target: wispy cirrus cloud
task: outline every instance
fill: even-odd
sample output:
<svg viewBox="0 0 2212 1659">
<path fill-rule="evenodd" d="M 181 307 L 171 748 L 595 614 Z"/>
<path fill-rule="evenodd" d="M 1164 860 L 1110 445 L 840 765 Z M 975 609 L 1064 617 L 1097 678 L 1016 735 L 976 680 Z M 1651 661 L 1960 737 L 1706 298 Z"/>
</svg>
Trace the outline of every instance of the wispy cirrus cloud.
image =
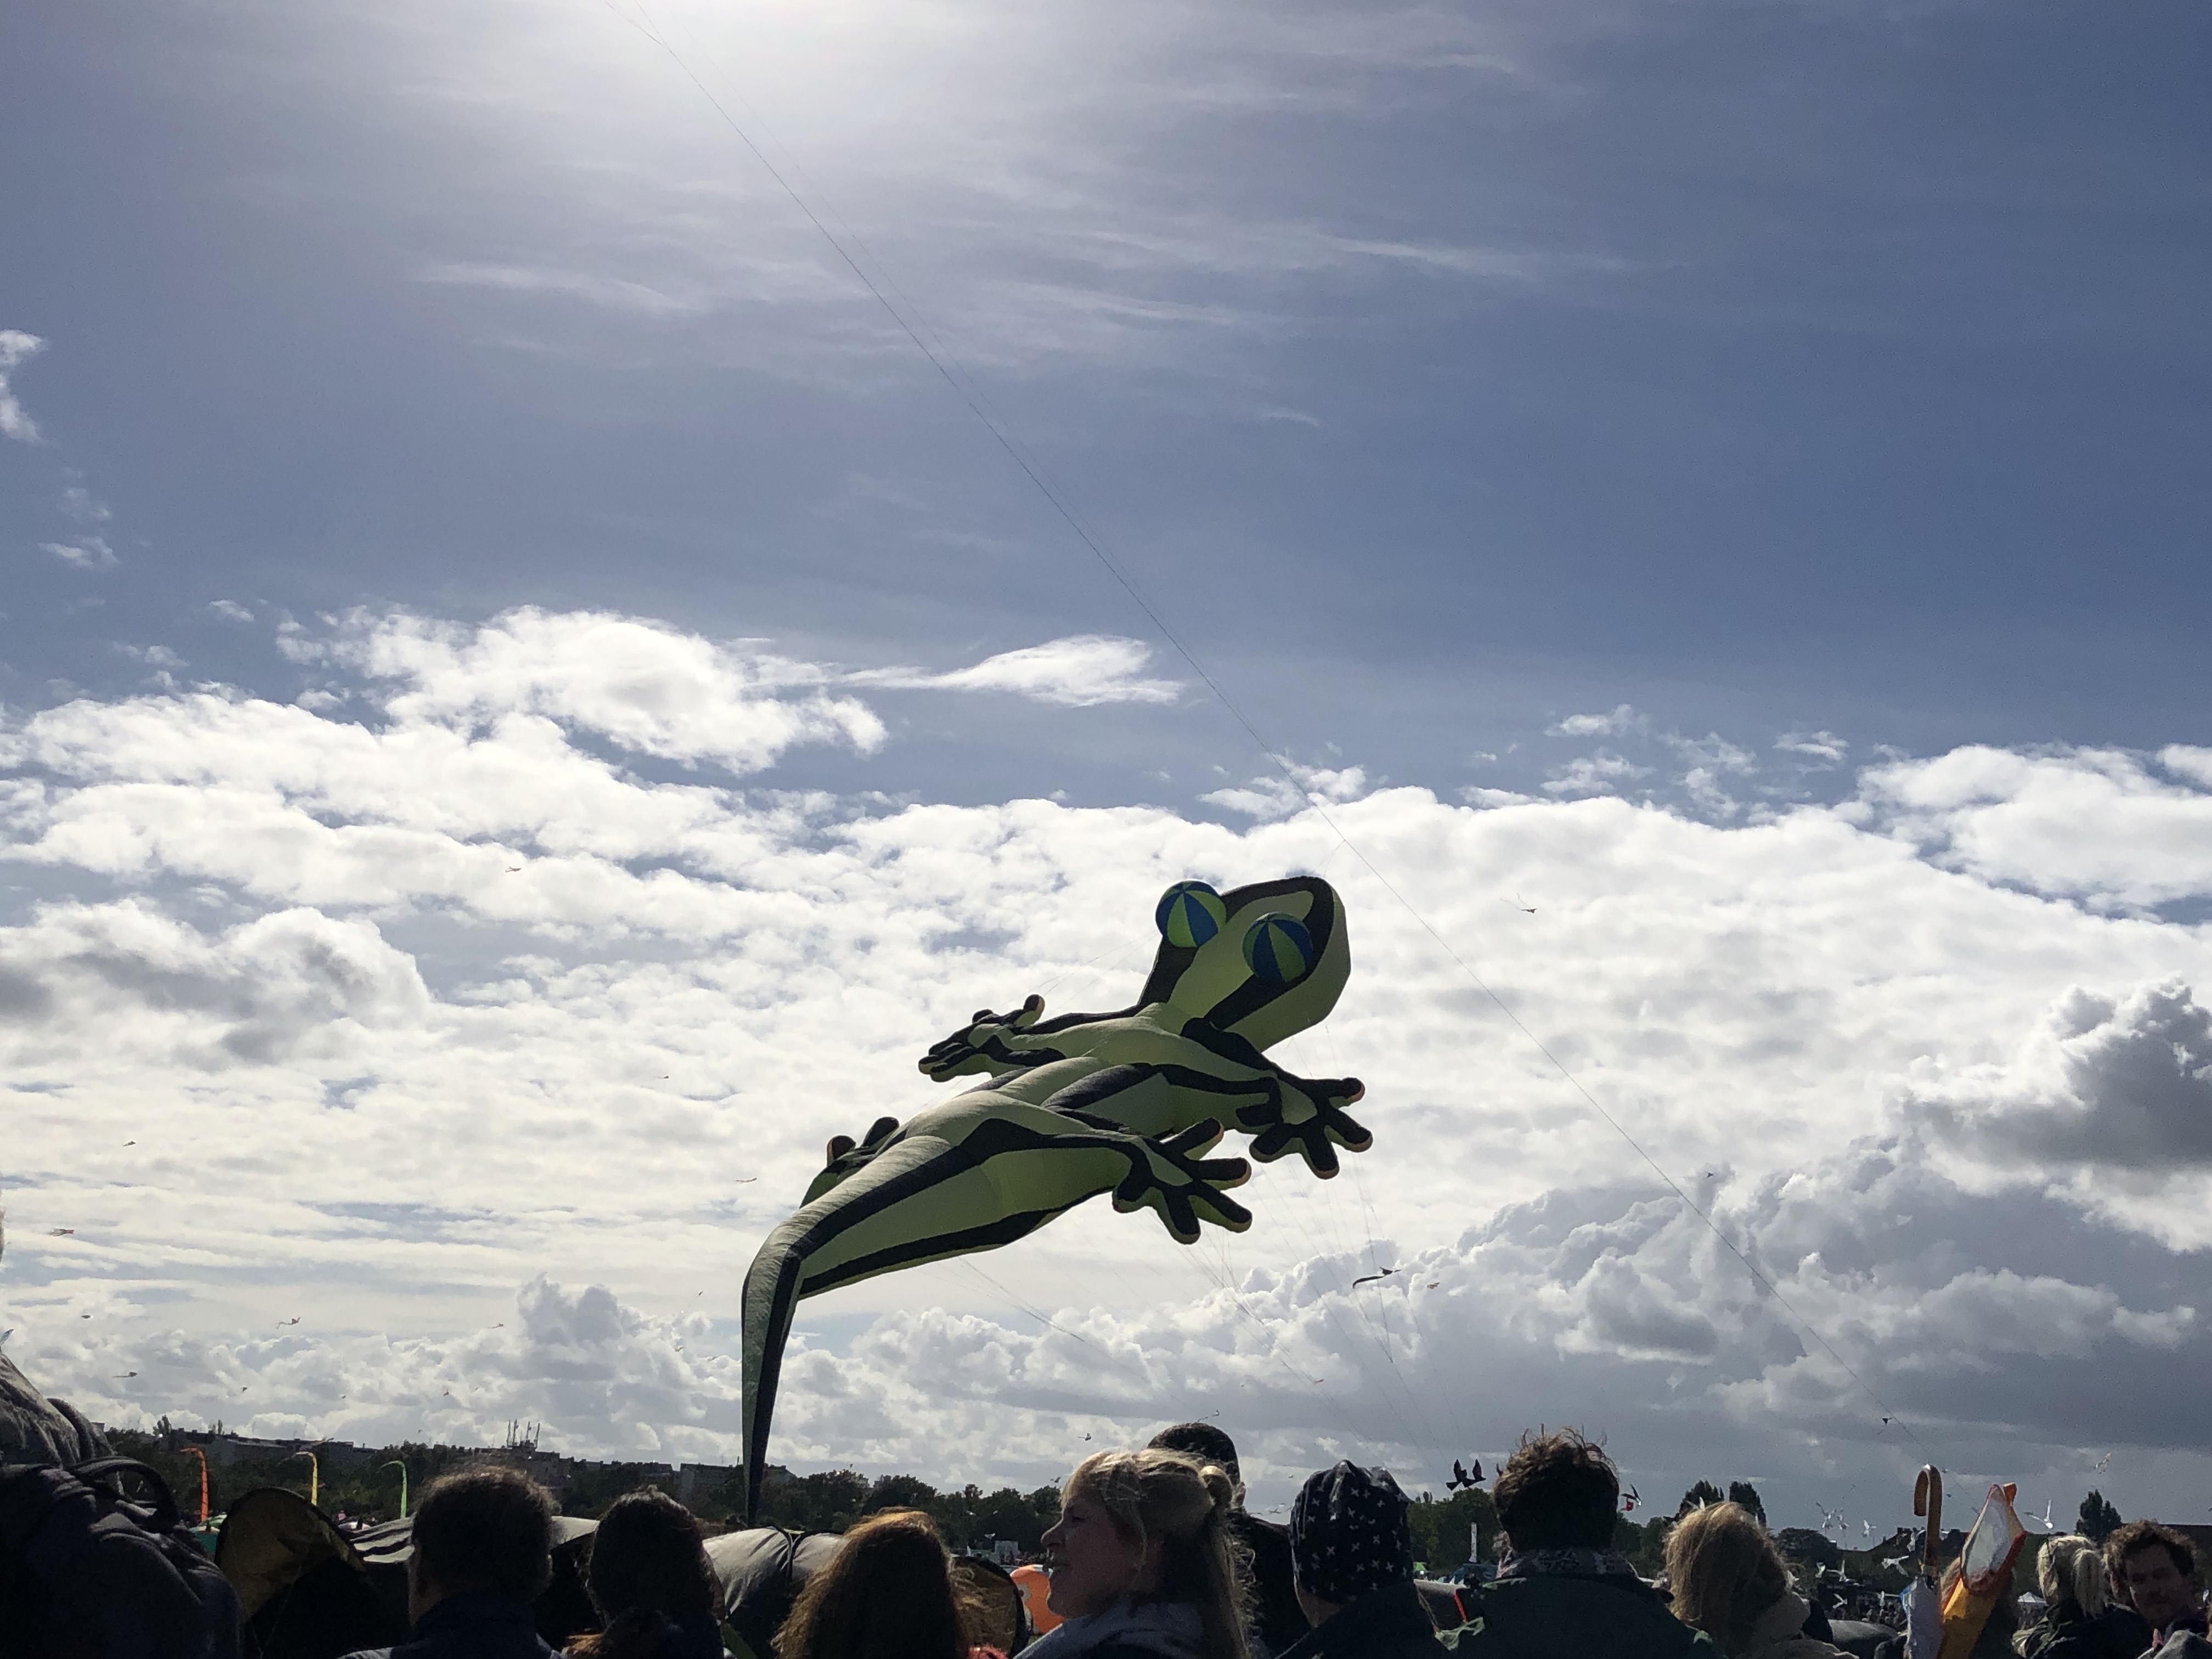
<svg viewBox="0 0 2212 1659">
<path fill-rule="evenodd" d="M 1117 703 L 1170 704 L 1179 701 L 1183 689 L 1177 682 L 1145 677 L 1152 650 L 1141 641 L 1119 636 L 1082 634 L 999 653 L 968 668 L 939 672 L 906 667 L 863 671 L 844 676 L 846 684 L 913 690 L 1009 692 L 1040 702 L 1078 708 Z"/>
</svg>

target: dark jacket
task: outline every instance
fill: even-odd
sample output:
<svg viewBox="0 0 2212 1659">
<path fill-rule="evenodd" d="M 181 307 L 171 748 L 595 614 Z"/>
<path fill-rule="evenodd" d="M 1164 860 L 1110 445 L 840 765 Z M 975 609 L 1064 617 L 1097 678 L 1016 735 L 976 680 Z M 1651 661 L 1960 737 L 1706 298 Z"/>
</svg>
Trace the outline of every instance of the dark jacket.
<svg viewBox="0 0 2212 1659">
<path fill-rule="evenodd" d="M 1613 1575 L 1541 1574 L 1500 1579 L 1461 1591 L 1469 1622 L 1438 1638 L 1460 1659 L 1714 1659 L 1719 1651 L 1705 1634 L 1678 1620 L 1660 1595 L 1632 1577 Z"/>
<path fill-rule="evenodd" d="M 1293 1565 L 1287 1528 L 1239 1510 L 1231 1513 L 1231 1528 L 1251 1552 L 1254 1593 L 1253 1623 L 1255 1632 L 1269 1654 L 1279 1656 L 1305 1639 L 1310 1629 L 1295 1593 Z"/>
<path fill-rule="evenodd" d="M 360 1650 L 344 1659 L 559 1659 L 558 1654 L 537 1634 L 531 1601 L 491 1592 L 469 1591 L 447 1595 L 416 1621 L 409 1641 L 387 1648 Z"/>
<path fill-rule="evenodd" d="M 2021 1648 L 2028 1659 L 2137 1659 L 2152 1645 L 2152 1629 L 2133 1609 L 2114 1603 L 2094 1618 L 2085 1617 L 2077 1605 L 2068 1603 L 2051 1607 L 2039 1625 L 2031 1627 Z"/>
<path fill-rule="evenodd" d="M 1372 1590 L 1350 1603 L 1279 1656 L 1279 1659 L 1443 1659 L 1443 1651 L 1421 1595 L 1411 1581 Z"/>
</svg>

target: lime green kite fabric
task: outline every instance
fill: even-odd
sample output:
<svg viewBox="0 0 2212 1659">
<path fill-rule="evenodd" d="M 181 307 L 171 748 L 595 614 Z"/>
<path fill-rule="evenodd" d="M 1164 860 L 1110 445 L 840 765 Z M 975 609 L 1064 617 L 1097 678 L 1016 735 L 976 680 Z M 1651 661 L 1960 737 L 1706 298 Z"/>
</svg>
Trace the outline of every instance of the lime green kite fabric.
<svg viewBox="0 0 2212 1659">
<path fill-rule="evenodd" d="M 1295 1152 L 1319 1177 L 1338 1173 L 1337 1147 L 1364 1152 L 1372 1137 L 1344 1110 L 1364 1092 L 1358 1079 L 1303 1079 L 1269 1062 L 1261 1051 L 1328 1016 L 1347 981 L 1351 957 L 1340 900 L 1326 881 L 1305 876 L 1217 892 L 1198 882 L 1171 887 L 1155 913 L 1163 939 L 1137 1003 L 1116 1012 L 1045 1017 L 1039 995 L 1006 1015 L 984 1011 L 923 1056 L 919 1067 L 935 1081 L 982 1073 L 988 1080 L 906 1121 L 880 1118 L 859 1141 L 840 1134 L 799 1208 L 769 1234 L 750 1267 L 744 1286 L 743 1359 L 747 1519 L 756 1514 L 783 1351 L 799 1300 L 874 1274 L 1014 1243 L 1086 1199 L 1110 1192 L 1117 1211 L 1152 1210 L 1180 1243 L 1194 1243 L 1206 1223 L 1243 1232 L 1251 1215 L 1225 1193 L 1250 1178 L 1244 1158 L 1206 1157 L 1230 1128 L 1250 1135 L 1250 1155 L 1266 1163 Z"/>
</svg>

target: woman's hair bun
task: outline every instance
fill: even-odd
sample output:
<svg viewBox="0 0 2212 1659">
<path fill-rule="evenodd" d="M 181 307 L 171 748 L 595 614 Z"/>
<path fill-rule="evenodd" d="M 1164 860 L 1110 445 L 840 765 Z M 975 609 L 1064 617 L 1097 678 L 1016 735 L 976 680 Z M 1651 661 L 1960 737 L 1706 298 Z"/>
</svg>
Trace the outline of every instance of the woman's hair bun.
<svg viewBox="0 0 2212 1659">
<path fill-rule="evenodd" d="M 1224 1470 L 1214 1464 L 1207 1463 L 1200 1469 L 1200 1478 L 1216 1510 L 1226 1512 L 1235 1506 L 1236 1482 Z"/>
</svg>

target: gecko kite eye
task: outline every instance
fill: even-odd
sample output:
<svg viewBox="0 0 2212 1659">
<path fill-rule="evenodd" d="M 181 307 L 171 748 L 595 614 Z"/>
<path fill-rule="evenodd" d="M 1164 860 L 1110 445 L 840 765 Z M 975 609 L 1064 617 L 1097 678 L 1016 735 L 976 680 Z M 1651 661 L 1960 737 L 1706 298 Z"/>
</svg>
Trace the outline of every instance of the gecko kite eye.
<svg viewBox="0 0 2212 1659">
<path fill-rule="evenodd" d="M 1218 893 L 1208 884 L 1194 880 L 1180 882 L 1167 889 L 1156 908 L 1156 924 L 1168 943 L 1179 948 L 1194 949 L 1202 945 L 1217 935 L 1227 921 L 1227 909 Z"/>
<path fill-rule="evenodd" d="M 1281 913 L 1270 913 L 1257 919 L 1246 932 L 1243 943 L 1243 953 L 1248 967 L 1257 977 L 1286 984 L 1302 978 L 1313 966 L 1316 952 L 1311 935 L 1297 919 Z"/>
</svg>

